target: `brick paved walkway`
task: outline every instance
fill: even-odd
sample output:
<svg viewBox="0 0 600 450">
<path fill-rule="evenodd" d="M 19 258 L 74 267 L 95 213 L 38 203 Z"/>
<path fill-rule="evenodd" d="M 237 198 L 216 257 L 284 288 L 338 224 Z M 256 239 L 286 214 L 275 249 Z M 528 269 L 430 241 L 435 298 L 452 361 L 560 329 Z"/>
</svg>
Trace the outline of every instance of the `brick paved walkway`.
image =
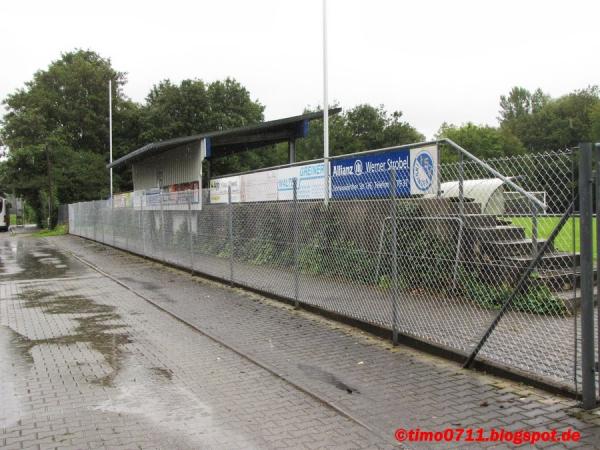
<svg viewBox="0 0 600 450">
<path fill-rule="evenodd" d="M 187 274 L 96 243 L 71 236 L 51 240 L 59 249 L 72 252 L 114 277 L 157 304 L 286 378 L 302 388 L 324 399 L 384 436 L 391 436 L 398 426 L 437 430 L 448 426 L 540 430 L 552 428 L 563 429 L 572 427 L 582 432 L 585 440 L 570 447 L 593 448 L 600 440 L 600 417 L 592 414 L 581 414 L 575 408 L 575 402 L 485 375 L 463 370 L 453 363 L 404 348 L 393 348 L 387 343 L 352 329 L 262 298 L 193 277 Z"/>
<path fill-rule="evenodd" d="M 260 366 L 178 321 L 117 283 L 69 257 L 49 243 L 29 237 L 16 238 L 2 235 L 0 244 L 0 448 L 36 448 L 356 448 L 391 447 L 392 440 L 381 437 Z M 141 270 L 147 263 L 131 260 L 131 266 Z M 82 242 L 68 239 L 53 242 L 76 245 Z M 113 258 L 106 251 L 104 257 Z"/>
</svg>

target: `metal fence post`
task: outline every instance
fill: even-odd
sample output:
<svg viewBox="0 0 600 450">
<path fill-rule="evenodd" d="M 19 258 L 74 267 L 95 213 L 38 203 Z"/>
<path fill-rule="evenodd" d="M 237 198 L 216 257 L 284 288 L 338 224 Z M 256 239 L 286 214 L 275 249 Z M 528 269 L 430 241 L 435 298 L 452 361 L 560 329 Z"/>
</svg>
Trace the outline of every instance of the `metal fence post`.
<svg viewBox="0 0 600 450">
<path fill-rule="evenodd" d="M 124 211 L 127 211 L 126 215 L 125 215 L 127 223 L 126 222 L 125 233 L 125 239 L 126 237 L 125 248 L 130 251 L 129 247 L 129 237 L 131 230 L 130 231 L 131 223 L 131 210 L 125 204 L 125 208 Z"/>
<path fill-rule="evenodd" d="M 459 214 L 461 218 L 464 216 L 464 157 L 463 153 L 459 153 L 459 210 Z"/>
<path fill-rule="evenodd" d="M 597 268 L 596 277 L 600 276 L 600 143 L 595 143 L 596 175 L 595 179 L 596 185 L 596 198 L 595 209 L 596 231 L 596 260 Z M 600 332 L 598 332 L 596 369 L 598 377 L 598 385 L 600 388 Z M 600 327 L 600 301 L 600 290 L 597 286 L 596 298 L 597 306 L 597 327 Z M 596 283 L 598 286 L 598 278 Z"/>
<path fill-rule="evenodd" d="M 233 210 L 231 190 L 231 184 L 228 187 L 228 204 L 229 208 L 228 221 L 228 229 L 230 248 L 230 284 L 233 285 L 234 275 L 234 252 L 233 229 Z"/>
<path fill-rule="evenodd" d="M 390 200 L 391 210 L 390 214 L 391 220 L 391 236 L 392 258 L 392 287 L 391 291 L 392 299 L 392 340 L 394 345 L 398 345 L 398 271 L 397 248 L 397 222 L 396 199 L 397 192 L 396 171 L 394 167 L 390 167 Z"/>
<path fill-rule="evenodd" d="M 162 237 L 162 242 L 160 247 L 161 251 L 161 259 L 166 262 L 164 247 L 165 249 L 166 237 L 164 216 L 163 201 L 163 195 L 162 190 L 159 191 L 160 207 L 160 217 Z"/>
<path fill-rule="evenodd" d="M 114 199 L 112 196 L 110 200 L 111 204 L 111 218 L 112 238 L 112 244 L 114 248 L 116 246 L 115 231 L 115 226 L 114 207 Z"/>
<path fill-rule="evenodd" d="M 93 205 L 94 215 L 94 221 L 93 225 L 94 233 L 94 240 L 97 241 L 98 230 L 97 230 L 99 222 L 102 227 L 102 242 L 107 244 L 107 240 L 105 236 L 105 227 L 104 225 L 106 218 L 105 216 L 108 215 L 108 211 L 106 211 L 106 214 L 103 214 L 104 210 L 107 210 L 106 205 L 102 209 L 99 214 L 100 205 L 103 201 L 94 201 Z"/>
<path fill-rule="evenodd" d="M 593 409 L 596 405 L 595 380 L 594 319 L 593 288 L 592 213 L 592 185 L 593 181 L 591 168 L 592 164 L 592 143 L 587 143 L 580 144 L 579 177 L 580 221 L 580 248 L 581 254 L 580 258 L 581 282 L 581 341 L 582 393 L 582 405 L 584 409 Z"/>
<path fill-rule="evenodd" d="M 532 256 L 534 259 L 537 254 L 538 248 L 538 209 L 537 205 L 532 202 L 531 201 L 532 217 Z"/>
<path fill-rule="evenodd" d="M 147 255 L 146 250 L 145 230 L 144 221 L 144 205 L 143 205 L 145 197 L 145 191 L 141 193 L 140 202 L 140 226 L 142 237 L 142 249 L 143 255 Z"/>
<path fill-rule="evenodd" d="M 293 236 L 294 258 L 294 307 L 297 308 L 299 307 L 299 251 L 298 247 L 299 243 L 298 241 L 299 229 L 298 199 L 297 198 L 297 178 L 293 178 L 293 206 L 294 210 L 293 215 Z"/>
<path fill-rule="evenodd" d="M 190 269 L 193 276 L 194 270 L 194 262 L 193 243 L 193 239 L 191 226 L 192 222 L 191 217 L 192 212 L 191 207 L 191 195 L 193 195 L 193 191 L 190 191 L 190 196 L 189 194 L 187 200 L 188 206 L 187 225 L 188 239 L 189 243 L 190 259 Z"/>
</svg>

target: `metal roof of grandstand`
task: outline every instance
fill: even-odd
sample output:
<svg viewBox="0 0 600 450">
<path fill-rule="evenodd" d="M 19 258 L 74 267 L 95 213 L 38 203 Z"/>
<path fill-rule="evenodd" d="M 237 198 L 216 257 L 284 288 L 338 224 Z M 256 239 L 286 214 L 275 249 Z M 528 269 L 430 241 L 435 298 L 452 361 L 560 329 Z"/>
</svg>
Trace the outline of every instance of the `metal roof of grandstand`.
<svg viewBox="0 0 600 450">
<path fill-rule="evenodd" d="M 274 120 L 237 128 L 215 131 L 150 143 L 108 164 L 107 168 L 116 167 L 160 153 L 182 145 L 200 141 L 207 138 L 210 142 L 210 156 L 217 157 L 248 150 L 297 138 L 305 137 L 308 130 L 308 122 L 323 117 L 323 112 L 313 112 L 296 116 Z M 333 108 L 328 111 L 330 116 L 340 113 L 341 108 Z"/>
</svg>

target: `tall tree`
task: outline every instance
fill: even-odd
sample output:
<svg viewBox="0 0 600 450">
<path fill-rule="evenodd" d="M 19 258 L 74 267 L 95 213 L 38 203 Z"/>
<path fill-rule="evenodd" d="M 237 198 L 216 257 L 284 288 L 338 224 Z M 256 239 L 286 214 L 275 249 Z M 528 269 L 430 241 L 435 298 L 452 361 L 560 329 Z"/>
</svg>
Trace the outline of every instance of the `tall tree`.
<svg viewBox="0 0 600 450">
<path fill-rule="evenodd" d="M 522 118 L 539 111 L 550 101 L 550 97 L 538 88 L 533 93 L 522 87 L 513 87 L 507 96 L 503 95 L 500 98 L 500 115 L 499 120 L 502 122 Z"/>
<path fill-rule="evenodd" d="M 376 107 L 366 104 L 362 104 L 330 118 L 329 122 L 330 130 L 330 155 L 335 156 L 367 150 L 424 141 L 424 136 L 408 123 L 402 120 L 402 114 L 399 110 L 388 114 L 383 105 Z M 322 157 L 323 145 L 323 121 L 312 121 L 307 138 L 299 141 L 297 150 L 298 160 L 308 160 Z"/>
<path fill-rule="evenodd" d="M 208 84 L 201 80 L 183 80 L 178 86 L 169 80 L 164 80 L 153 87 L 147 97 L 143 110 L 143 130 L 141 134 L 143 140 L 147 142 L 191 135 L 209 131 L 231 128 L 254 124 L 263 120 L 264 106 L 257 101 L 251 99 L 250 92 L 234 79 L 228 78 L 223 81 L 216 81 Z"/>
<path fill-rule="evenodd" d="M 508 130 L 520 139 L 526 148 L 531 151 L 542 151 L 559 149 L 576 145 L 580 142 L 593 139 L 597 120 L 595 113 L 596 109 L 600 103 L 600 89 L 596 86 L 592 86 L 585 89 L 577 90 L 567 95 L 553 99 L 542 93 L 539 89 L 529 96 L 529 110 L 525 112 L 518 108 L 520 97 L 511 95 L 512 100 L 508 101 L 507 97 L 501 96 L 501 115 L 500 119 L 501 127 Z M 519 90 L 521 88 L 513 88 L 511 94 Z"/>
<path fill-rule="evenodd" d="M 219 130 L 255 124 L 262 121 L 264 108 L 257 100 L 252 100 L 249 91 L 231 77 L 224 80 L 207 83 L 198 79 L 184 80 L 178 85 L 168 80 L 163 80 L 153 87 L 147 97 L 143 108 L 141 137 L 145 143 L 149 142 Z M 254 150 L 214 160 L 211 167 L 212 174 L 232 173 L 282 163 L 285 154 L 282 148 L 274 148 Z"/>
<path fill-rule="evenodd" d="M 123 96 L 122 87 L 126 81 L 124 73 L 114 70 L 109 60 L 90 50 L 77 50 L 63 54 L 61 58 L 51 63 L 47 69 L 38 71 L 24 87 L 9 95 L 3 102 L 7 111 L 4 117 L 0 134 L 3 143 L 8 149 L 8 155 L 1 173 L 3 184 L 25 198 L 34 207 L 40 219 L 48 214 L 48 207 L 56 204 L 97 198 L 108 193 L 108 173 L 104 166 L 108 159 L 108 80 L 113 81 L 114 128 L 116 157 L 137 144 L 133 123 L 137 122 L 137 106 Z"/>
<path fill-rule="evenodd" d="M 448 138 L 467 149 L 468 151 L 481 158 L 491 158 L 521 154 L 525 152 L 525 148 L 518 138 L 506 129 L 492 127 L 485 125 L 476 125 L 470 122 L 461 126 L 444 123 L 440 128 L 437 134 L 437 138 Z M 445 152 L 442 156 L 442 161 L 456 160 L 456 155 L 451 152 Z"/>
</svg>

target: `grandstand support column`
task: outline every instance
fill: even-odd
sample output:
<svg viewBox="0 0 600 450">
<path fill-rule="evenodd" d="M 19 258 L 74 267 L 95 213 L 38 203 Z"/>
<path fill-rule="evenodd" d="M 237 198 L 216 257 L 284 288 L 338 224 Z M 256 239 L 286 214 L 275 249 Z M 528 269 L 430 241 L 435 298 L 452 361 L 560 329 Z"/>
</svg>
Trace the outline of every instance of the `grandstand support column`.
<svg viewBox="0 0 600 450">
<path fill-rule="evenodd" d="M 291 164 L 296 162 L 296 144 L 295 139 L 289 139 L 288 142 L 288 162 Z"/>
</svg>

